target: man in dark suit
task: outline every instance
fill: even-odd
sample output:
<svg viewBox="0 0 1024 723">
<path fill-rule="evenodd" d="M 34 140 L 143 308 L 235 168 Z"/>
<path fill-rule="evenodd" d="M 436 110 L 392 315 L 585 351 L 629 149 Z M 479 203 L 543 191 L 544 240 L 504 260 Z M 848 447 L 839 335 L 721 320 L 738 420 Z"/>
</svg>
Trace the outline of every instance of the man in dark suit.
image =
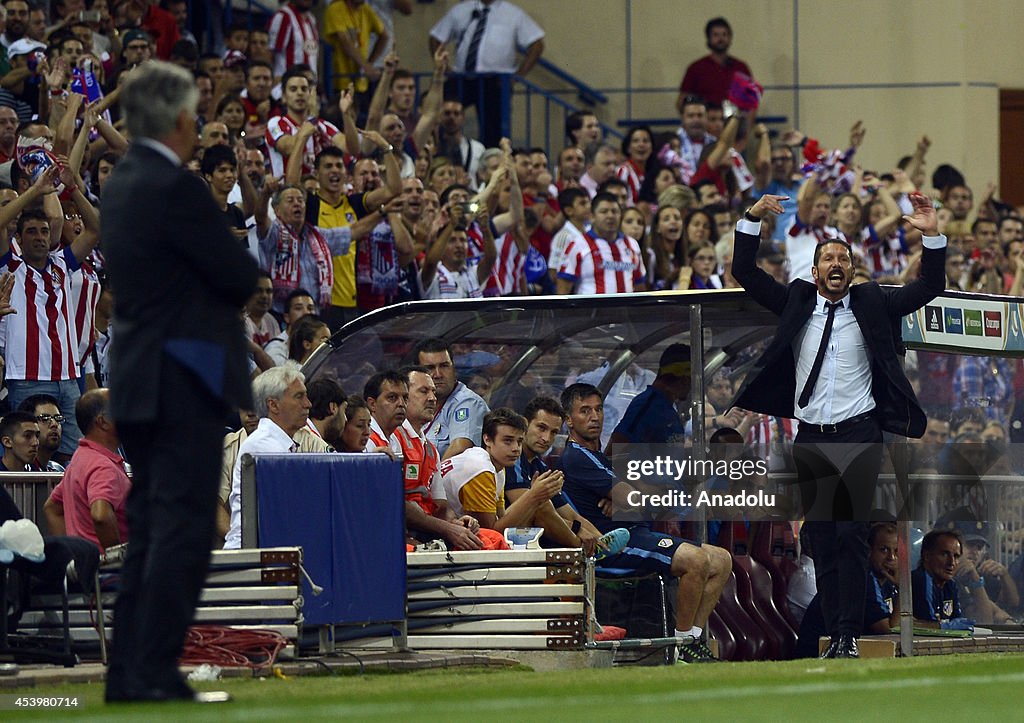
<svg viewBox="0 0 1024 723">
<path fill-rule="evenodd" d="M 122 91 L 121 104 L 133 144 L 104 189 L 102 235 L 110 279 L 116 291 L 114 341 L 111 352 L 111 409 L 135 477 L 127 505 L 131 537 L 114 614 L 114 646 L 106 688 L 107 701 L 196 699 L 176 666 L 207 570 L 215 520 L 224 421 L 230 409 L 252 407 L 241 309 L 256 287 L 258 265 L 234 239 L 203 181 L 184 168 L 197 142 L 195 120 L 197 92 L 191 75 L 173 65 L 152 61 L 135 70 Z"/>
<path fill-rule="evenodd" d="M 903 219 L 924 235 L 920 278 L 900 288 L 883 288 L 873 282 L 851 286 L 854 271 L 850 246 L 842 239 L 827 239 L 816 246 L 811 273 L 815 283 L 797 279 L 786 287 L 755 266 L 761 220 L 769 214 L 782 214 L 784 197 L 763 195 L 737 224 L 732 273 L 751 297 L 780 317 L 776 335 L 739 392 L 735 405 L 752 411 L 800 420 L 794 448 L 805 515 L 815 554 L 817 585 L 831 642 L 825 657 L 858 657 L 857 640 L 863 624 L 863 602 L 868 570 L 868 523 L 881 460 L 883 431 L 908 437 L 921 438 L 927 421 L 898 359 L 904 352 L 900 333 L 902 317 L 922 307 L 943 291 L 946 237 L 939 235 L 932 201 L 919 193 L 910 195 L 915 213 Z"/>
</svg>

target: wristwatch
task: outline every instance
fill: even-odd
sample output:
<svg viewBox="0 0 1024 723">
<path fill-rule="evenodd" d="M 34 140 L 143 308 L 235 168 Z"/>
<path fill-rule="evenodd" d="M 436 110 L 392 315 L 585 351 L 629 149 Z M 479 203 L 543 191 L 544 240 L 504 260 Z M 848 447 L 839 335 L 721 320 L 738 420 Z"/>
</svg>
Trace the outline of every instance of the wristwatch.
<svg viewBox="0 0 1024 723">
<path fill-rule="evenodd" d="M 967 584 L 967 588 L 971 590 L 977 590 L 983 588 L 985 585 L 985 580 L 982 575 L 978 580 L 974 581 L 969 581 Z"/>
<path fill-rule="evenodd" d="M 382 153 L 389 153 L 394 154 L 395 152 L 395 148 L 392 144 L 388 144 L 387 149 L 382 151 L 384 152 Z"/>
<path fill-rule="evenodd" d="M 761 223 L 762 219 L 752 215 L 749 208 L 744 212 L 744 218 L 749 221 L 755 223 Z"/>
</svg>

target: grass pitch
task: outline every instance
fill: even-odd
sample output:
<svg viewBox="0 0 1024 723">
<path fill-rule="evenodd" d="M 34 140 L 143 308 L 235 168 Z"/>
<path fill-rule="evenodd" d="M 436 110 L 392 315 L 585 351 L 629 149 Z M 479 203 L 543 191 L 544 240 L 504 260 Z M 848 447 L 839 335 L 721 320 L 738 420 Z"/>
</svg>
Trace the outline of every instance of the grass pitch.
<svg viewBox="0 0 1024 723">
<path fill-rule="evenodd" d="M 232 679 L 200 686 L 231 691 L 236 700 L 228 704 L 202 707 L 191 704 L 104 705 L 99 683 L 24 689 L 26 695 L 76 695 L 84 698 L 85 705 L 76 711 L 40 711 L 1 715 L 6 719 L 36 717 L 57 720 L 217 721 L 310 721 L 314 720 L 401 721 L 617 721 L 696 720 L 799 721 L 876 720 L 905 721 L 930 720 L 1021 720 L 1020 690 L 1024 679 L 1024 655 L 990 654 L 854 661 L 802 661 L 624 668 L 538 673 L 520 669 L 457 670 L 253 680 Z"/>
</svg>

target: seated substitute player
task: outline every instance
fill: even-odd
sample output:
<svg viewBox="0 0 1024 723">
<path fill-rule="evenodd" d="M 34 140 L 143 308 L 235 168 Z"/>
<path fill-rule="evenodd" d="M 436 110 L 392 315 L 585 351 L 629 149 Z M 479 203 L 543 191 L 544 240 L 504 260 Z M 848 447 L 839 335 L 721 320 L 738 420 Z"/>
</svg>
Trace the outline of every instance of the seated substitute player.
<svg viewBox="0 0 1024 723">
<path fill-rule="evenodd" d="M 948 629 L 972 629 L 973 622 L 963 617 L 958 591 L 958 585 L 955 579 L 963 551 L 963 544 L 960 532 L 952 529 L 931 530 L 922 540 L 920 564 L 912 573 L 911 580 L 913 595 L 913 613 L 915 626 Z"/>
<path fill-rule="evenodd" d="M 530 401 L 524 410 L 528 426 L 524 438 L 522 454 L 516 464 L 506 470 L 505 497 L 508 504 L 513 503 L 530 489 L 534 480 L 549 469 L 542 457 L 551 447 L 564 422 L 565 414 L 559 402 L 552 397 L 540 396 Z M 585 553 L 600 558 L 620 550 L 628 535 L 627 531 L 621 529 L 620 540 L 609 540 L 613 536 L 602 537 L 600 531 L 574 509 L 562 491 L 551 497 L 550 505 L 544 504 L 540 508 L 534 522 L 546 530 L 541 543 L 546 546 L 582 547 Z"/>
<path fill-rule="evenodd" d="M 537 526 L 535 519 L 539 508 L 550 501 L 562 488 L 563 476 L 560 471 L 549 470 L 537 476 L 528 490 L 506 509 L 504 501 L 505 468 L 514 466 L 519 459 L 527 426 L 526 420 L 510 408 L 498 408 L 487 413 L 484 419 L 482 434 L 483 446 L 470 448 L 442 462 L 440 468 L 443 487 L 449 508 L 456 517 L 466 514 L 476 518 L 482 528 L 503 532 L 507 528 Z"/>
<path fill-rule="evenodd" d="M 698 543 L 656 532 L 645 522 L 634 522 L 624 526 L 630 531 L 630 540 L 620 554 L 606 558 L 606 566 L 669 574 L 679 579 L 676 603 L 676 637 L 692 636 L 694 641 L 679 644 L 679 660 L 684 663 L 717 661 L 700 637 L 730 575 L 732 563 L 731 555 L 722 548 Z M 597 388 L 589 384 L 575 383 L 562 392 L 561 404 L 568 414 L 569 438 L 559 462 L 565 475 L 566 491 L 579 512 L 604 534 L 617 525 L 601 511 L 602 500 L 610 499 L 615 510 L 623 511 L 631 508 L 630 495 L 637 488 L 616 478 L 611 461 L 600 450 L 600 441 L 604 420 L 603 397 Z"/>
<path fill-rule="evenodd" d="M 897 532 L 894 523 L 876 523 L 871 527 L 868 538 L 870 571 L 866 588 L 863 635 L 880 635 L 889 634 L 891 628 L 899 625 L 899 616 L 897 568 Z M 800 626 L 799 640 L 793 657 L 799 658 L 818 657 L 819 639 L 828 636 L 820 602 L 820 596 L 816 595 L 809 604 Z"/>
</svg>

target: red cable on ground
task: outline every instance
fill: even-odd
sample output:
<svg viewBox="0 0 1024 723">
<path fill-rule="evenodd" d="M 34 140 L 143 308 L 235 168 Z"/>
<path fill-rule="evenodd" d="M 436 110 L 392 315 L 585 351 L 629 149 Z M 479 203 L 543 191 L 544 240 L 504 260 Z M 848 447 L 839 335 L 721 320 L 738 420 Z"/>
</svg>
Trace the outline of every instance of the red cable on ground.
<svg viewBox="0 0 1024 723">
<path fill-rule="evenodd" d="M 198 665 L 207 664 L 225 667 L 246 667 L 257 670 L 271 666 L 282 649 L 288 645 L 288 639 L 273 630 L 240 630 L 227 626 L 205 625 L 190 626 L 186 636 L 185 645 L 179 662 L 183 665 Z"/>
</svg>

